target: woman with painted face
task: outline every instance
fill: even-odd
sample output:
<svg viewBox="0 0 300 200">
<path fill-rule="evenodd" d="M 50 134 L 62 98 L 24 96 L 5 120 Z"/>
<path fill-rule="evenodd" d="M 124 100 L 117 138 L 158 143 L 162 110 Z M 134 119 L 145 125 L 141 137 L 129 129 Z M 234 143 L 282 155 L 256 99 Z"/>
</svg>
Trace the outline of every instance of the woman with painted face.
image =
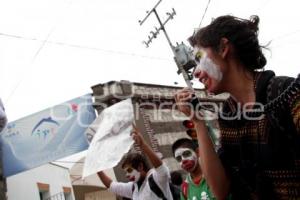
<svg viewBox="0 0 300 200">
<path fill-rule="evenodd" d="M 138 153 L 129 153 L 125 158 L 122 164 L 122 168 L 124 169 L 126 178 L 130 181 L 128 183 L 114 182 L 102 171 L 98 172 L 99 177 L 103 183 L 111 192 L 116 194 L 116 195 L 132 199 L 133 200 L 159 200 L 164 199 L 169 200 L 173 200 L 172 194 L 169 185 L 170 179 L 170 175 L 169 171 L 167 167 L 161 160 L 153 150 L 148 145 L 144 140 L 141 134 L 135 127 L 133 133 L 132 131 L 132 136 L 136 144 L 138 144 L 141 148 L 150 161 L 154 168 L 150 169 L 145 157 Z M 157 186 L 159 189 L 159 193 L 156 192 Z"/>
<path fill-rule="evenodd" d="M 193 75 L 204 84 L 207 91 L 216 94 L 227 92 L 231 95 L 224 103 L 218 114 L 218 120 L 221 133 L 221 147 L 216 154 L 204 122 L 201 118 L 197 117 L 186 103 L 190 101 L 193 95 L 191 90 L 185 89 L 178 92 L 175 96 L 178 108 L 194 121 L 200 146 L 200 154 L 202 171 L 212 192 L 217 199 L 224 199 L 230 191 L 233 199 L 300 199 L 300 162 L 300 88 L 299 77 L 295 79 L 290 77 L 278 77 L 271 71 L 262 71 L 266 63 L 266 59 L 262 52 L 262 48 L 259 44 L 258 37 L 258 29 L 259 17 L 253 16 L 250 20 L 242 19 L 232 16 L 222 16 L 213 20 L 211 24 L 198 30 L 189 40 L 194 48 L 196 57 L 199 62 Z M 264 114 L 261 112 L 250 112 L 256 109 L 258 111 L 265 109 Z"/>
</svg>

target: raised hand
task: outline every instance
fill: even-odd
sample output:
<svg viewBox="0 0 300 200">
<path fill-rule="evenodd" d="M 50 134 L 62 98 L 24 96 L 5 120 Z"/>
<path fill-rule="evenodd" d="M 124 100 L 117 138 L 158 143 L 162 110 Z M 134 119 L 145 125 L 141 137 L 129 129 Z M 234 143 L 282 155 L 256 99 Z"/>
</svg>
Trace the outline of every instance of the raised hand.
<svg viewBox="0 0 300 200">
<path fill-rule="evenodd" d="M 140 146 L 144 145 L 145 141 L 144 143 L 144 139 L 142 135 L 139 130 L 138 130 L 134 124 L 133 125 L 133 130 L 131 131 L 131 135 L 136 144 L 138 144 Z"/>
<path fill-rule="evenodd" d="M 187 88 L 183 88 L 185 89 L 180 90 L 175 94 L 175 98 L 176 104 L 178 108 L 178 110 L 185 114 L 187 117 L 192 118 L 194 117 L 194 112 L 192 104 L 190 102 L 194 93 L 191 89 Z"/>
</svg>

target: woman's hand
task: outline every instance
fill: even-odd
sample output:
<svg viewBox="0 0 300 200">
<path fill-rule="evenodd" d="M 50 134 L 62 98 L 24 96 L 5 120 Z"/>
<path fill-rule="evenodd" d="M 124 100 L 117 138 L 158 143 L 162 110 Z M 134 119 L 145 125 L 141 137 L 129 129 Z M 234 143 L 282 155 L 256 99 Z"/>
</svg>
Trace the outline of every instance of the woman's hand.
<svg viewBox="0 0 300 200">
<path fill-rule="evenodd" d="M 187 88 L 183 88 L 185 89 L 180 90 L 175 94 L 175 98 L 176 104 L 178 108 L 178 110 L 182 112 L 188 117 L 192 119 L 193 118 L 195 113 L 193 109 L 193 105 L 191 104 L 191 100 L 194 93 L 191 89 Z"/>
</svg>

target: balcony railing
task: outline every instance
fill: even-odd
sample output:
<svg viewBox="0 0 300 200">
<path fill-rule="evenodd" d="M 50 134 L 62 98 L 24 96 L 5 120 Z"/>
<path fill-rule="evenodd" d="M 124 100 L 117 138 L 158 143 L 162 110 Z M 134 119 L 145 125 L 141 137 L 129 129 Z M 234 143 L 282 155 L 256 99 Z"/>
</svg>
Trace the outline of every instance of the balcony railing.
<svg viewBox="0 0 300 200">
<path fill-rule="evenodd" d="M 65 197 L 63 192 L 62 192 L 55 194 L 49 197 L 45 198 L 45 200 L 65 200 Z"/>
</svg>

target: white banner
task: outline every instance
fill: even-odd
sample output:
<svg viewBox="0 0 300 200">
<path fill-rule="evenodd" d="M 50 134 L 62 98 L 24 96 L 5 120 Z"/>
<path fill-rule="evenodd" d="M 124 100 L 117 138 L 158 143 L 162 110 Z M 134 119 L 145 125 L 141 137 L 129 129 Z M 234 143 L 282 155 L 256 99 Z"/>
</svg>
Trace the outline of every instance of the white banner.
<svg viewBox="0 0 300 200">
<path fill-rule="evenodd" d="M 132 129 L 132 124 L 134 119 L 134 115 L 132 103 L 131 99 L 127 99 L 120 102 L 114 105 L 103 110 L 99 117 L 96 120 L 101 122 L 94 128 L 98 129 L 92 140 L 87 152 L 83 170 L 83 178 L 96 173 L 102 170 L 109 169 L 117 165 L 122 158 L 124 154 L 128 152 L 130 148 L 133 143 L 130 133 Z"/>
</svg>

